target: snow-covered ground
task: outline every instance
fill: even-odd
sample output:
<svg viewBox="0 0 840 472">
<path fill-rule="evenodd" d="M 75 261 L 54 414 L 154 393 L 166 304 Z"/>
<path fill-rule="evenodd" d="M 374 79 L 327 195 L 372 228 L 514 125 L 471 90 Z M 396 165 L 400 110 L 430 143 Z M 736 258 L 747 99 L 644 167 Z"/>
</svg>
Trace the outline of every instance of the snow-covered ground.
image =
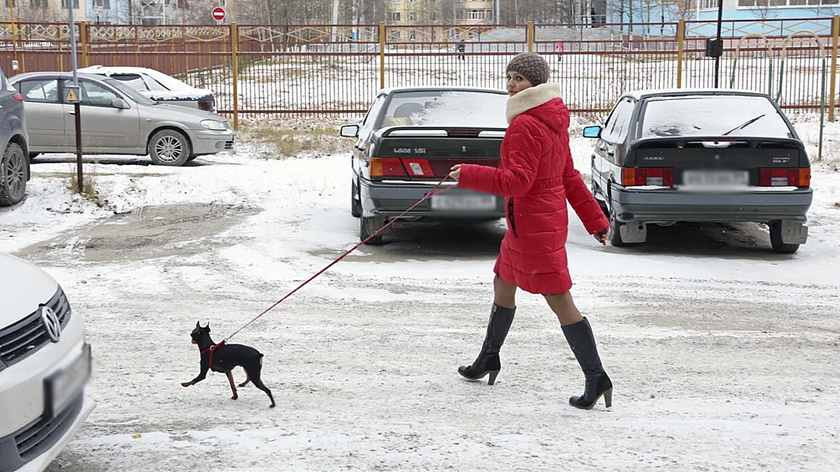
<svg viewBox="0 0 840 472">
<path fill-rule="evenodd" d="M 201 158 L 183 169 L 138 165 L 138 159 L 114 158 L 84 165 L 99 194 L 97 203 L 72 195 L 67 186 L 76 166 L 54 158 L 35 164 L 26 202 L 0 211 L 0 249 L 36 263 L 59 279 L 76 311 L 84 316 L 95 358 L 89 393 L 99 403 L 76 439 L 51 467 L 50 471 L 502 470 L 545 471 L 734 470 L 832 470 L 840 466 L 840 390 L 834 377 L 840 369 L 840 158 L 837 148 L 840 126 L 828 125 L 822 162 L 814 162 L 809 241 L 795 255 L 772 254 L 766 231 L 757 225 L 684 225 L 658 230 L 652 243 L 636 250 L 601 247 L 573 217 L 568 245 L 576 302 L 593 324 L 603 359 L 615 383 L 614 407 L 583 411 L 567 406 L 568 396 L 582 392 L 583 378 L 552 314 L 539 296 L 520 294 L 516 321 L 502 353 L 503 369 L 495 386 L 463 381 L 456 366 L 471 362 L 481 345 L 491 298 L 491 271 L 503 230 L 499 224 L 398 228 L 401 241 L 379 247 L 362 247 L 235 336 L 231 341 L 255 346 L 265 354 L 264 379 L 278 401 L 277 409 L 268 409 L 268 398 L 253 387 L 240 388 L 238 401 L 231 400 L 226 378 L 216 373 L 189 389 L 179 385 L 197 375 L 199 355 L 188 336 L 197 321 L 210 323 L 216 342 L 230 335 L 358 242 L 358 220 L 349 214 L 349 153 L 277 159 L 245 135 L 234 152 Z M 574 136 L 572 146 L 580 170 L 587 175 L 591 142 Z M 819 125 L 814 119 L 796 124 L 815 157 Z"/>
</svg>

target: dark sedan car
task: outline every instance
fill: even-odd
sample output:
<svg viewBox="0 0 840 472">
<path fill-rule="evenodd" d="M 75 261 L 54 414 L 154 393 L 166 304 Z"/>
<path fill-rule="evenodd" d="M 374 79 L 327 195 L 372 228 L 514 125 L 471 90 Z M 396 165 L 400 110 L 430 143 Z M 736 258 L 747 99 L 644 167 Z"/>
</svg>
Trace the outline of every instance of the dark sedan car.
<svg viewBox="0 0 840 472">
<path fill-rule="evenodd" d="M 584 137 L 597 138 L 592 159 L 592 191 L 611 221 L 611 243 L 616 246 L 646 242 L 648 223 L 667 225 L 677 222 L 755 222 L 768 224 L 773 251 L 780 253 L 794 253 L 807 239 L 806 214 L 812 202 L 809 160 L 803 144 L 783 112 L 768 95 L 750 92 L 716 89 L 631 92 L 622 95 L 603 126 L 591 126 L 584 129 Z"/>
<path fill-rule="evenodd" d="M 500 146 L 506 130 L 505 109 L 508 96 L 504 91 L 478 88 L 452 88 L 415 87 L 386 89 L 378 92 L 361 125 L 344 125 L 341 130 L 341 136 L 356 138 L 352 156 L 351 193 L 351 214 L 360 218 L 360 238 L 368 244 L 383 244 L 382 233 L 368 239 L 376 231 L 427 195 L 435 185 L 447 176 L 453 164 L 467 163 L 497 166 L 500 160 Z M 504 217 L 504 197 L 456 188 L 453 180 L 442 185 L 446 192 L 429 198 L 411 210 L 404 218 L 413 220 L 434 218 L 465 219 L 490 219 Z"/>
<path fill-rule="evenodd" d="M 23 200 L 30 175 L 28 152 L 28 137 L 25 124 L 24 99 L 9 82 L 0 69 L 0 153 L 0 206 L 4 206 L 16 204 Z"/>
</svg>

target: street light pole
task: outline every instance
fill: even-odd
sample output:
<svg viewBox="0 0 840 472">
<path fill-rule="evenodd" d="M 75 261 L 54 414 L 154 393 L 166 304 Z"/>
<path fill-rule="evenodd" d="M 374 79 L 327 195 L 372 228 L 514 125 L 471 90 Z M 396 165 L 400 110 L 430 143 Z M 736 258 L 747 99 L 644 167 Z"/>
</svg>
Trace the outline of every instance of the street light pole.
<svg viewBox="0 0 840 472">
<path fill-rule="evenodd" d="M 719 87 L 719 79 L 720 57 L 722 53 L 723 46 L 721 36 L 722 22 L 723 0 L 718 0 L 718 12 L 717 29 L 717 33 L 716 37 L 721 53 L 715 56 L 715 76 L 714 87 L 717 88 Z"/>
</svg>

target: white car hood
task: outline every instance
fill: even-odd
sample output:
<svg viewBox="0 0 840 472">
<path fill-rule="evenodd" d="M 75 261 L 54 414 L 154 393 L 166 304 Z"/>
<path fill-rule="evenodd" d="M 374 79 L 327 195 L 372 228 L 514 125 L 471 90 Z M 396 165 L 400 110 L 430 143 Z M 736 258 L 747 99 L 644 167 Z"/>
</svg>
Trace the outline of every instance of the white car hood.
<svg viewBox="0 0 840 472">
<path fill-rule="evenodd" d="M 0 302 L 0 330 L 18 321 L 37 310 L 40 304 L 47 303 L 59 287 L 56 280 L 42 270 L 27 262 L 4 253 L 0 253 Z"/>
</svg>

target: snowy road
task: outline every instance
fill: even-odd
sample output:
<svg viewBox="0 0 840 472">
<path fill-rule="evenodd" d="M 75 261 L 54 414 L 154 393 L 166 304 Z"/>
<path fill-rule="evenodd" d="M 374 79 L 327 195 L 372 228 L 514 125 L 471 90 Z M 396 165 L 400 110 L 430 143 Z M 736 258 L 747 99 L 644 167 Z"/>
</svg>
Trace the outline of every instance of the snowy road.
<svg viewBox="0 0 840 472">
<path fill-rule="evenodd" d="M 0 248 L 38 264 L 60 280 L 77 312 L 83 313 L 94 352 L 94 378 L 88 389 L 98 405 L 75 440 L 49 471 L 111 471 L 448 470 L 597 471 L 682 470 L 831 470 L 840 467 L 840 390 L 834 377 L 840 369 L 840 246 L 840 178 L 835 171 L 814 174 L 819 197 L 811 211 L 811 238 L 796 255 L 782 256 L 771 253 L 766 232 L 757 226 L 686 225 L 654 230 L 651 244 L 633 251 L 598 246 L 573 217 L 569 246 L 576 302 L 593 324 L 604 362 L 615 383 L 614 408 L 580 411 L 567 406 L 568 396 L 582 392 L 583 379 L 556 320 L 540 297 L 520 294 L 516 319 L 502 354 L 503 369 L 496 386 L 462 381 L 456 366 L 472 361 L 480 346 L 489 310 L 492 265 L 503 229 L 490 222 L 479 228 L 426 225 L 423 230 L 397 229 L 401 242 L 360 249 L 232 339 L 265 352 L 264 379 L 278 401 L 277 409 L 268 409 L 268 398 L 253 387 L 242 388 L 233 402 L 225 376 L 216 373 L 187 390 L 179 385 L 198 373 L 198 351 L 188 340 L 196 321 L 209 322 L 217 341 L 231 334 L 357 242 L 358 223 L 348 212 L 347 155 L 283 160 L 258 160 L 243 144 L 237 154 L 198 159 L 197 166 L 175 169 L 129 165 L 90 165 L 103 205 L 71 199 L 62 177 L 73 170 L 64 163 L 37 164 L 26 204 L 0 213 Z"/>
</svg>

